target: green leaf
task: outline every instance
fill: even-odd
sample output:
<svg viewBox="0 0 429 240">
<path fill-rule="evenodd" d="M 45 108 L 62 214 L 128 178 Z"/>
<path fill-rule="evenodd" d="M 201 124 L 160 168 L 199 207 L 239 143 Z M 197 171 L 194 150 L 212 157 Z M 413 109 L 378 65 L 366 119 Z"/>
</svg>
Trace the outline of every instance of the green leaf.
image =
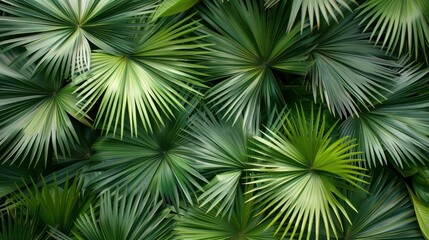
<svg viewBox="0 0 429 240">
<path fill-rule="evenodd" d="M 172 15 L 183 12 L 195 5 L 195 4 L 199 2 L 199 0 L 163 0 L 156 10 L 153 18 L 154 20 L 160 17 L 164 17 Z"/>
<path fill-rule="evenodd" d="M 304 38 L 309 31 L 300 34 L 299 26 L 295 26 L 290 32 L 286 32 L 287 20 L 282 16 L 288 8 L 284 3 L 264 11 L 262 1 L 231 1 L 223 3 L 219 1 L 205 1 L 200 13 L 207 26 L 202 29 L 202 33 L 210 35 L 204 40 L 214 45 L 210 47 L 210 51 L 203 59 L 205 65 L 209 67 L 206 71 L 217 84 L 206 94 L 209 100 L 225 118 L 237 121 L 238 118 L 243 117 L 245 125 L 259 125 L 260 119 L 264 112 L 285 105 L 280 86 L 280 81 L 276 76 L 276 71 L 303 75 L 307 74 L 310 64 L 307 60 L 308 52 L 312 48 L 301 49 L 305 42 Z"/>
<path fill-rule="evenodd" d="M 109 190 L 101 195 L 99 205 L 90 207 L 90 212 L 82 215 L 76 222 L 76 226 L 78 230 L 74 234 L 78 240 L 84 240 L 88 239 L 95 240 L 103 240 L 107 239 L 116 240 L 147 240 L 172 239 L 172 229 L 174 225 L 171 219 L 167 218 L 169 211 L 168 209 L 162 210 L 161 205 L 162 202 L 153 202 L 150 195 L 140 192 L 128 194 L 123 194 L 117 190 L 112 193 Z"/>
<path fill-rule="evenodd" d="M 29 239 L 36 240 L 42 240 L 42 233 L 38 232 L 38 218 L 31 218 L 28 211 L 16 209 L 12 209 L 6 214 L 0 214 L 1 218 L 0 219 L 0 240 L 25 240 Z"/>
<path fill-rule="evenodd" d="M 429 239 L 429 227 L 427 223 L 429 222 L 429 205 L 424 203 L 420 201 L 410 189 L 408 189 L 414 206 L 414 210 L 421 230 L 424 237 L 427 240 Z"/>
<path fill-rule="evenodd" d="M 247 166 L 248 159 L 247 152 L 247 143 L 249 135 L 245 130 L 240 120 L 234 126 L 232 123 L 219 120 L 208 111 L 206 114 L 200 113 L 194 117 L 189 132 L 189 139 L 192 143 L 189 147 L 190 155 L 195 162 L 195 169 L 201 169 L 202 173 L 207 179 L 211 179 L 209 183 L 204 187 L 204 192 L 199 196 L 200 206 L 210 205 L 206 211 L 210 211 L 218 205 L 216 215 L 226 216 L 230 217 L 237 197 L 242 194 L 241 187 L 242 183 L 241 179 L 245 175 L 244 170 Z"/>
<path fill-rule="evenodd" d="M 52 152 L 55 157 L 59 154 L 66 154 L 70 153 L 70 149 L 78 139 L 76 133 L 75 127 L 72 120 L 74 118 L 85 124 L 90 125 L 87 115 L 80 112 L 79 108 L 81 105 L 77 96 L 73 93 L 74 87 L 69 85 L 65 85 L 64 80 L 55 75 L 45 75 L 41 73 L 33 75 L 31 69 L 23 70 L 22 71 L 8 65 L 15 60 L 15 54 L 4 54 L 0 56 L 0 93 L 0 149 L 1 153 L 0 158 L 2 162 L 12 164 L 16 162 L 20 165 L 24 163 L 29 166 L 36 165 L 40 160 L 44 160 L 45 166 Z"/>
<path fill-rule="evenodd" d="M 95 144 L 94 148 L 97 152 L 92 160 L 96 164 L 89 170 L 94 171 L 99 171 L 102 173 L 91 181 L 90 186 L 94 188 L 98 191 L 104 191 L 105 189 L 120 188 L 126 187 L 140 191 L 147 191 L 155 199 L 161 198 L 164 202 L 174 205 L 177 210 L 182 199 L 193 205 L 193 195 L 196 190 L 203 190 L 199 183 L 206 179 L 198 172 L 192 157 L 192 153 L 188 149 L 189 142 L 182 136 L 183 130 L 186 126 L 186 119 L 188 115 L 185 113 L 173 122 L 171 121 L 165 122 L 165 126 L 159 128 L 155 128 L 153 132 L 147 133 L 143 131 L 139 131 L 137 137 L 125 136 L 122 140 L 114 138 L 111 135 L 102 139 Z"/>
<path fill-rule="evenodd" d="M 350 5 L 357 5 L 357 2 L 354 0 L 322 0 L 324 1 L 316 0 L 293 0 L 291 4 L 292 4 L 291 11 L 289 15 L 289 21 L 288 30 L 290 30 L 295 22 L 296 22 L 299 15 L 301 15 L 301 30 L 305 27 L 304 23 L 309 20 L 311 28 L 316 25 L 319 29 L 323 20 L 328 23 L 333 20 L 338 23 L 337 15 L 344 17 L 343 12 L 344 8 L 351 12 L 353 11 Z M 287 2 L 287 0 L 265 0 L 265 7 L 272 7 L 280 1 Z"/>
<path fill-rule="evenodd" d="M 193 43 L 198 38 L 187 35 L 199 28 L 196 21 L 188 21 L 191 16 L 181 20 L 175 19 L 169 22 L 165 20 L 145 25 L 138 37 L 138 47 L 131 53 L 111 54 L 104 51 L 97 51 L 92 54 L 92 70 L 74 79 L 74 83 L 79 85 L 77 91 L 83 105 L 81 109 L 88 111 L 99 104 L 95 126 L 101 126 L 106 133 L 113 130 L 114 135 L 119 126 L 121 138 L 123 136 L 125 123 L 130 123 L 130 135 L 136 135 L 139 125 L 148 131 L 152 130 L 153 124 L 162 125 L 164 116 L 174 117 L 173 110 L 184 109 L 183 104 L 186 100 L 183 95 L 189 94 L 200 95 L 196 88 L 204 86 L 195 75 L 202 75 L 194 69 L 202 68 L 191 60 L 203 53 L 199 48 L 205 45 Z"/>
<path fill-rule="evenodd" d="M 388 160 L 389 161 L 401 168 L 427 162 L 426 154 L 429 150 L 429 140 L 427 137 L 429 134 L 429 104 L 427 100 L 427 83 L 429 80 L 429 69 L 424 69 L 420 70 L 421 66 L 405 66 L 399 70 L 399 76 L 395 78 L 394 85 L 390 87 L 390 93 L 385 96 L 389 99 L 376 105 L 374 109 L 360 112 L 358 116 L 349 117 L 340 126 L 342 136 L 349 136 L 359 139 L 357 150 L 365 153 L 362 157 L 366 159 L 366 164 L 370 167 L 387 164 Z"/>
<path fill-rule="evenodd" d="M 383 101 L 386 98 L 385 94 L 389 86 L 393 84 L 395 73 L 391 68 L 398 66 L 392 61 L 386 60 L 382 54 L 368 43 L 366 35 L 361 33 L 357 27 L 357 21 L 353 19 L 353 16 L 349 16 L 338 24 L 332 25 L 328 27 L 323 27 L 315 36 L 314 44 L 317 44 L 311 55 L 314 62 L 309 74 L 309 79 L 313 92 L 314 98 L 320 97 L 322 101 L 326 103 L 333 114 L 342 117 L 346 117 L 352 115 L 358 115 L 361 108 L 371 108 L 375 102 Z"/>
<path fill-rule="evenodd" d="M 19 59 L 25 61 L 24 68 L 36 62 L 38 67 L 46 66 L 49 72 L 53 71 L 65 77 L 73 75 L 75 71 L 82 72 L 89 69 L 91 65 L 90 60 L 92 44 L 108 52 L 125 51 L 130 51 L 131 47 L 127 38 L 133 31 L 131 21 L 135 18 L 150 13 L 155 6 L 152 1 L 136 1 L 132 0 L 116 1 L 82 0 L 66 0 L 62 1 L 50 0 L 1 0 L 0 9 L 8 14 L 0 17 L 0 37 L 8 37 L 0 42 L 0 46 L 5 50 L 23 47 L 27 50 Z"/>
<path fill-rule="evenodd" d="M 364 183 L 362 169 L 356 165 L 360 160 L 355 158 L 359 153 L 351 151 L 355 142 L 346 137 L 334 141 L 330 135 L 334 128 L 326 129 L 325 117 L 321 113 L 320 108 L 317 114 L 311 112 L 310 116 L 305 115 L 303 109 L 296 107 L 294 114 L 286 115 L 286 122 L 281 131 L 275 132 L 268 130 L 262 137 L 254 136 L 253 158 L 260 162 L 252 164 L 253 168 L 249 169 L 252 173 L 250 183 L 256 184 L 255 188 L 245 194 L 254 193 L 253 199 L 264 208 L 257 214 L 267 214 L 263 221 L 270 221 L 270 226 L 279 221 L 276 233 L 283 232 L 281 238 L 285 237 L 287 233 L 291 234 L 290 238 L 302 239 L 305 232 L 309 238 L 313 230 L 317 239 L 319 238 L 321 221 L 324 225 L 328 240 L 333 232 L 333 236 L 338 237 L 338 233 L 334 227 L 335 219 L 340 220 L 340 215 L 349 220 L 346 207 L 355 209 L 352 204 L 340 190 L 353 186 L 357 192 L 362 188 L 357 183 Z"/>
<path fill-rule="evenodd" d="M 234 200 L 231 217 L 223 217 L 214 213 L 218 211 L 218 206 L 214 207 L 215 211 L 209 211 L 207 205 L 203 207 L 199 208 L 195 206 L 189 209 L 184 215 L 179 218 L 175 230 L 177 233 L 178 239 L 197 240 L 229 240 L 233 239 L 250 240 L 273 240 L 278 238 L 273 236 L 275 231 L 273 227 L 268 226 L 268 223 L 259 224 L 263 217 L 261 216 L 254 217 L 259 206 L 253 201 L 245 202 L 246 199 L 241 195 Z"/>
<path fill-rule="evenodd" d="M 371 39 L 375 39 L 375 44 L 382 42 L 382 48 L 386 48 L 386 51 L 392 53 L 399 47 L 398 53 L 401 54 L 406 47 L 409 54 L 413 54 L 417 57 L 422 52 L 426 59 L 428 58 L 427 53 L 427 43 L 429 40 L 429 24 L 427 20 L 429 16 L 429 12 L 425 12 L 429 7 L 427 0 L 398 0 L 394 1 L 372 0 L 368 0 L 359 7 L 359 13 L 358 17 L 362 17 L 360 24 L 366 23 L 365 31 L 370 29 L 371 33 Z"/>
<path fill-rule="evenodd" d="M 31 215 L 34 219 L 39 219 L 46 225 L 55 228 L 65 234 L 69 234 L 74 224 L 74 222 L 80 214 L 88 209 L 90 200 L 82 190 L 82 185 L 78 183 L 77 178 L 75 178 L 72 183 L 69 179 L 61 186 L 55 181 L 53 185 L 47 185 L 43 178 L 42 179 L 43 186 L 39 189 L 33 181 L 33 189 L 26 185 L 26 192 L 22 191 L 18 194 L 16 196 L 14 200 L 17 204 L 28 210 Z"/>
<path fill-rule="evenodd" d="M 374 171 L 369 184 L 362 187 L 369 192 L 366 194 L 361 194 L 350 190 L 347 196 L 355 207 L 357 211 L 348 211 L 352 223 L 348 223 L 345 219 L 343 220 L 345 227 L 343 231 L 343 239 L 371 239 L 375 240 L 394 239 L 422 239 L 421 235 L 412 206 L 411 200 L 408 195 L 404 182 L 399 177 L 395 176 L 387 171 Z"/>
</svg>

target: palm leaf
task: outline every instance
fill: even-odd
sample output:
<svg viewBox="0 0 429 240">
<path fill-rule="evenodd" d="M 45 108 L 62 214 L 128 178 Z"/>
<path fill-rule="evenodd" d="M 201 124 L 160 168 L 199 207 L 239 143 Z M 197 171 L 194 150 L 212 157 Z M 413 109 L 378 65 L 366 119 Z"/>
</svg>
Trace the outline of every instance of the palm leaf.
<svg viewBox="0 0 429 240">
<path fill-rule="evenodd" d="M 12 209 L 6 214 L 0 213 L 1 218 L 0 219 L 0 240 L 26 240 L 30 239 L 35 240 L 42 240 L 42 234 L 37 231 L 38 222 L 37 219 L 32 219 L 27 211 L 16 209 Z"/>
<path fill-rule="evenodd" d="M 426 166 L 421 166 L 418 168 L 418 172 L 414 175 L 412 177 L 412 181 L 413 189 L 418 199 L 418 200 L 422 202 L 422 204 L 429 204 L 429 168 L 426 164 Z"/>
<path fill-rule="evenodd" d="M 319 29 L 321 27 L 322 16 L 324 21 L 329 24 L 331 18 L 338 22 L 337 15 L 343 16 L 342 10 L 345 8 L 351 12 L 352 10 L 350 5 L 357 5 L 357 1 L 353 0 L 294 0 L 292 2 L 291 12 L 289 16 L 289 21 L 288 30 L 290 31 L 293 25 L 296 21 L 300 12 L 301 18 L 301 31 L 304 27 L 304 23 L 307 22 L 307 14 L 311 26 L 315 26 L 315 21 Z M 280 1 L 287 2 L 287 0 L 265 0 L 265 7 L 272 7 Z"/>
<path fill-rule="evenodd" d="M 321 29 L 320 34 L 316 34 L 315 42 L 317 45 L 311 55 L 315 62 L 309 74 L 309 78 L 313 90 L 314 98 L 318 96 L 326 103 L 333 114 L 343 117 L 351 115 L 359 115 L 359 111 L 362 107 L 369 108 L 373 106 L 373 102 L 381 101 L 385 99 L 386 88 L 391 84 L 394 77 L 394 71 L 390 68 L 396 66 L 392 61 L 385 60 L 378 50 L 369 45 L 365 34 L 360 33 L 357 27 L 357 21 L 350 16 L 337 24 Z"/>
<path fill-rule="evenodd" d="M 348 197 L 355 207 L 357 211 L 348 211 L 351 220 L 351 224 L 345 221 L 345 225 L 343 239 L 372 239 L 376 240 L 391 239 L 421 239 L 422 237 L 416 219 L 411 202 L 406 190 L 404 182 L 400 179 L 387 171 L 379 171 L 374 173 L 369 185 L 363 186 L 364 189 L 368 191 L 368 194 L 359 194 L 351 191 Z"/>
<path fill-rule="evenodd" d="M 246 169 L 248 160 L 247 153 L 247 144 L 248 134 L 245 130 L 240 120 L 234 126 L 230 123 L 219 120 L 209 112 L 205 114 L 201 113 L 194 117 L 189 132 L 189 139 L 193 144 L 189 146 L 190 155 L 195 160 L 195 169 L 200 169 L 206 178 L 211 180 L 204 188 L 205 191 L 198 197 L 201 202 L 200 207 L 208 205 L 207 211 L 211 211 L 216 206 L 218 205 L 216 215 L 220 214 L 222 217 L 226 215 L 230 218 L 235 203 L 238 196 L 243 194 L 241 187 L 242 183 L 241 178 L 245 176 L 244 169 Z"/>
<path fill-rule="evenodd" d="M 360 172 L 364 169 L 354 165 L 361 160 L 355 159 L 358 153 L 351 151 L 354 141 L 346 137 L 334 141 L 330 136 L 333 128 L 325 129 L 325 119 L 320 110 L 317 114 L 311 113 L 309 117 L 305 115 L 303 109 L 296 107 L 295 116 L 286 116 L 286 122 L 281 131 L 264 133 L 262 137 L 256 136 L 253 149 L 253 157 L 260 163 L 254 163 L 249 171 L 254 172 L 251 183 L 258 185 L 247 193 L 254 193 L 253 199 L 264 208 L 258 214 L 266 214 L 265 220 L 269 221 L 271 226 L 278 221 L 279 223 L 276 233 L 283 230 L 282 239 L 287 233 L 291 233 L 290 238 L 301 239 L 306 231 L 308 239 L 314 229 L 317 240 L 319 238 L 321 221 L 324 225 L 328 240 L 332 232 L 337 238 L 338 234 L 334 227 L 335 219 L 339 220 L 341 215 L 349 219 L 345 206 L 355 209 L 345 195 L 341 193 L 341 189 L 348 188 L 351 184 L 358 192 L 360 188 L 357 182 L 366 182 L 357 176 L 365 176 Z M 345 204 L 339 202 L 344 200 Z"/>
<path fill-rule="evenodd" d="M 112 193 L 109 190 L 100 196 L 100 203 L 98 207 L 91 207 L 89 214 L 85 213 L 76 221 L 76 226 L 78 230 L 74 233 L 77 239 L 83 240 L 87 239 L 96 240 L 103 240 L 107 239 L 116 240 L 148 240 L 171 239 L 172 235 L 173 222 L 168 217 L 169 213 L 168 209 L 164 210 L 161 209 L 161 202 L 155 203 L 151 201 L 151 195 L 142 193 L 122 194 L 117 190 Z"/>
<path fill-rule="evenodd" d="M 411 197 L 414 208 L 415 213 L 421 230 L 424 237 L 427 240 L 429 239 L 429 226 L 426 224 L 429 220 L 429 207 L 427 203 L 424 203 L 419 200 L 413 192 L 409 189 L 408 189 Z"/>
<path fill-rule="evenodd" d="M 170 21 L 164 20 L 148 25 L 141 30 L 142 35 L 138 37 L 138 47 L 131 53 L 112 54 L 104 51 L 97 51 L 92 54 L 92 70 L 74 79 L 74 83 L 79 85 L 78 89 L 79 95 L 84 103 L 82 109 L 89 111 L 100 100 L 95 126 L 101 125 L 107 134 L 111 129 L 116 130 L 120 125 L 120 135 L 123 136 L 125 122 L 129 122 L 131 135 L 136 135 L 138 125 L 142 125 L 145 130 L 151 130 L 154 118 L 157 125 L 163 125 L 163 115 L 174 117 L 173 113 L 174 109 L 183 109 L 184 95 L 189 94 L 199 94 L 196 88 L 203 86 L 194 74 L 200 74 L 193 69 L 202 67 L 190 62 L 195 56 L 203 52 L 197 49 L 203 45 L 193 43 L 199 38 L 186 35 L 198 29 L 197 21 L 188 21 L 191 16 L 181 20 L 177 18 Z"/>
<path fill-rule="evenodd" d="M 382 48 L 386 48 L 386 52 L 392 52 L 399 47 L 399 55 L 403 52 L 404 48 L 408 48 L 409 54 L 413 54 L 417 57 L 422 49 L 423 55 L 427 58 L 426 51 L 429 40 L 429 23 L 427 20 L 429 16 L 429 12 L 424 10 L 429 9 L 429 3 L 425 0 L 399 0 L 395 1 L 369 0 L 360 6 L 360 11 L 358 16 L 362 17 L 361 24 L 366 23 L 365 31 L 369 29 L 372 32 L 371 39 L 376 37 L 375 44 L 383 41 Z"/>
<path fill-rule="evenodd" d="M 199 0 L 163 0 L 162 2 L 155 11 L 153 19 L 158 19 L 156 18 L 168 16 L 183 12 L 195 5 L 195 4 L 199 2 Z"/>
<path fill-rule="evenodd" d="M 17 162 L 20 164 L 24 163 L 29 166 L 37 164 L 40 159 L 44 160 L 45 166 L 51 152 L 57 157 L 59 153 L 66 154 L 70 152 L 70 148 L 77 139 L 75 128 L 73 124 L 72 117 L 88 125 L 87 116 L 79 112 L 79 101 L 76 95 L 73 94 L 74 87 L 67 85 L 63 87 L 64 81 L 55 76 L 47 76 L 41 73 L 33 76 L 31 70 L 20 71 L 13 67 L 8 66 L 16 57 L 12 54 L 4 54 L 0 56 L 0 131 L 0 149 L 1 153 L 0 158 L 4 162 L 11 164 Z"/>
<path fill-rule="evenodd" d="M 9 15 L 0 16 L 0 37 L 7 37 L 7 39 L 0 42 L 0 46 L 5 47 L 6 50 L 25 46 L 26 52 L 21 56 L 21 60 L 28 57 L 24 68 L 36 62 L 38 67 L 42 65 L 48 66 L 48 71 L 64 73 L 66 77 L 76 69 L 81 72 L 90 68 L 91 44 L 106 51 L 113 52 L 120 50 L 128 51 L 132 48 L 128 43 L 126 36 L 132 33 L 130 22 L 136 17 L 149 13 L 155 6 L 149 1 L 141 1 L 127 0 L 123 1 L 79 0 L 67 0 L 63 1 L 49 0 L 1 0 L 0 8 Z"/>
<path fill-rule="evenodd" d="M 33 189 L 26 185 L 26 191 L 20 191 L 13 200 L 15 202 L 24 209 L 28 209 L 31 216 L 35 219 L 39 219 L 47 226 L 49 226 L 58 230 L 65 234 L 69 234 L 74 225 L 74 222 L 80 214 L 88 209 L 90 200 L 81 190 L 82 189 L 82 185 L 78 183 L 77 178 L 72 182 L 68 179 L 61 187 L 55 180 L 53 185 L 49 185 L 42 179 L 43 186 L 39 189 L 33 181 Z"/>
<path fill-rule="evenodd" d="M 207 205 L 200 208 L 195 206 L 187 210 L 184 215 L 179 218 L 175 230 L 177 233 L 177 239 L 198 240 L 228 240 L 232 239 L 255 240 L 268 240 L 279 239 L 273 236 L 274 235 L 275 229 L 266 223 L 259 224 L 263 217 L 262 216 L 254 217 L 259 206 L 253 201 L 245 202 L 246 199 L 241 194 L 234 199 L 234 202 L 232 208 L 232 214 L 229 218 L 220 216 L 216 214 L 219 208 L 217 205 L 214 212 L 209 210 Z M 253 185 L 248 185 L 249 187 Z"/>
<path fill-rule="evenodd" d="M 363 151 L 368 167 L 386 164 L 390 161 L 401 168 L 411 165 L 415 165 L 419 162 L 423 163 L 427 161 L 426 154 L 429 150 L 429 140 L 427 137 L 429 133 L 429 104 L 427 101 L 427 86 L 429 69 L 424 69 L 420 70 L 420 66 L 405 66 L 399 72 L 399 76 L 394 79 L 395 83 L 390 89 L 391 92 L 385 96 L 389 99 L 376 105 L 374 109 L 359 113 L 359 116 L 350 117 L 343 122 L 340 127 L 342 136 L 350 136 L 359 139 L 358 151 Z"/>
<path fill-rule="evenodd" d="M 99 171 L 102 173 L 92 181 L 90 186 L 99 191 L 116 187 L 122 188 L 127 187 L 149 192 L 154 199 L 162 198 L 167 204 L 173 204 L 177 210 L 182 199 L 192 204 L 193 200 L 194 191 L 198 189 L 201 190 L 200 181 L 205 181 L 204 177 L 198 173 L 192 159 L 192 153 L 186 147 L 189 143 L 182 135 L 187 123 L 187 114 L 183 114 L 174 122 L 165 122 L 165 126 L 156 129 L 151 133 L 147 133 L 141 130 L 136 137 L 126 136 L 121 140 L 109 136 L 96 143 L 94 148 L 97 152 L 93 159 L 97 163 L 90 171 Z"/>
<path fill-rule="evenodd" d="M 205 40 L 214 45 L 210 47 L 210 52 L 204 59 L 205 64 L 209 67 L 206 71 L 211 77 L 211 81 L 220 81 L 210 91 L 207 96 L 210 101 L 226 119 L 231 119 L 235 121 L 243 116 L 245 125 L 260 121 L 261 113 L 276 106 L 283 106 L 284 102 L 278 80 L 275 76 L 275 71 L 278 71 L 303 75 L 307 73 L 310 63 L 306 61 L 308 56 L 307 51 L 302 51 L 302 40 L 306 35 L 307 31 L 299 35 L 299 26 L 294 27 L 288 34 L 286 30 L 287 21 L 281 15 L 288 9 L 284 3 L 264 11 L 262 1 L 231 1 L 222 3 L 218 1 L 205 1 L 205 6 L 201 10 L 201 15 L 206 22 L 206 27 L 202 29 L 202 33 L 211 35 Z"/>
</svg>

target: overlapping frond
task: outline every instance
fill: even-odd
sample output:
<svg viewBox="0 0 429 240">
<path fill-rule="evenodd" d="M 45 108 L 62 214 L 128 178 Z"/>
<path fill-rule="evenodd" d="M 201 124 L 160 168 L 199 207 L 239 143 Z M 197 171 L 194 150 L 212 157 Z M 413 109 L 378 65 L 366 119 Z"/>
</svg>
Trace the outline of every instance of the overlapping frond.
<svg viewBox="0 0 429 240">
<path fill-rule="evenodd" d="M 162 20 L 148 24 L 140 30 L 142 34 L 136 35 L 137 47 L 130 53 L 123 52 L 119 54 L 114 54 L 104 51 L 97 51 L 92 54 L 92 69 L 72 81 L 79 86 L 77 90 L 83 102 L 82 110 L 87 111 L 97 105 L 98 109 L 95 125 L 100 126 L 107 134 L 111 129 L 115 133 L 116 129 L 120 129 L 120 135 L 124 136 L 124 125 L 129 124 L 130 135 L 136 135 L 139 125 L 148 131 L 152 130 L 153 124 L 162 126 L 165 116 L 174 117 L 173 110 L 184 109 L 183 104 L 186 94 L 199 94 L 196 88 L 204 86 L 195 75 L 202 75 L 195 70 L 202 67 L 190 61 L 202 52 L 199 48 L 205 45 L 193 43 L 200 38 L 186 35 L 198 29 L 197 21 L 188 21 L 191 16 L 181 20 L 177 18 L 170 21 Z"/>
<path fill-rule="evenodd" d="M 399 76 L 395 78 L 394 85 L 390 87 L 391 93 L 386 95 L 387 100 L 381 103 L 375 105 L 374 109 L 360 112 L 358 116 L 348 117 L 341 125 L 341 134 L 344 136 L 350 136 L 358 139 L 358 151 L 362 151 L 369 167 L 380 165 L 385 165 L 389 161 L 402 168 L 405 166 L 414 165 L 421 163 L 427 163 L 427 153 L 429 149 L 429 108 L 427 83 L 429 79 L 428 75 L 429 69 L 421 69 L 420 66 L 405 66 L 399 72 Z"/>
<path fill-rule="evenodd" d="M 0 37 L 8 37 L 0 43 L 5 50 L 22 47 L 27 50 L 21 55 L 21 60 L 26 59 L 23 68 L 37 62 L 37 66 L 43 65 L 47 67 L 49 72 L 57 72 L 66 77 L 75 71 L 81 72 L 90 69 L 91 44 L 106 51 L 112 52 L 121 51 L 130 51 L 131 47 L 127 39 L 133 31 L 131 21 L 137 17 L 150 13 L 155 7 L 152 1 L 138 1 L 132 0 L 116 1 L 94 0 L 66 0 L 62 1 L 50 0 L 1 0 L 0 7 L 7 14 L 0 17 Z"/>
<path fill-rule="evenodd" d="M 264 133 L 262 137 L 256 136 L 252 156 L 260 162 L 252 164 L 253 168 L 248 171 L 254 172 L 251 183 L 256 184 L 255 188 L 246 192 L 255 194 L 252 198 L 264 208 L 258 214 L 266 214 L 265 221 L 269 221 L 271 225 L 279 223 L 276 233 L 282 232 L 282 239 L 287 233 L 291 233 L 290 238 L 302 239 L 306 232 L 308 239 L 313 231 L 315 232 L 315 238 L 319 239 L 320 229 L 323 222 L 328 239 L 333 235 L 338 238 L 338 233 L 334 226 L 336 221 L 342 217 L 349 219 L 346 209 L 348 207 L 355 209 L 353 205 L 340 190 L 352 185 L 359 192 L 358 182 L 366 182 L 358 176 L 364 176 L 363 169 L 355 165 L 361 160 L 356 159 L 357 152 L 351 151 L 355 142 L 347 137 L 335 140 L 331 138 L 330 134 L 334 128 L 325 129 L 325 120 L 320 111 L 315 115 L 312 111 L 310 116 L 306 116 L 303 110 L 297 107 L 296 112 L 287 116 L 286 123 L 281 131 Z"/>
<path fill-rule="evenodd" d="M 367 0 L 360 6 L 358 17 L 362 17 L 360 24 L 366 23 L 365 31 L 371 31 L 371 39 L 375 39 L 375 44 L 382 42 L 382 48 L 385 48 L 388 53 L 392 53 L 397 49 L 399 54 L 403 53 L 404 49 L 408 49 L 408 53 L 416 57 L 422 54 L 428 59 L 427 51 L 429 40 L 429 2 L 425 0 L 396 0 L 392 1 L 376 0 Z"/>
<path fill-rule="evenodd" d="M 171 122 L 166 122 L 164 127 L 157 128 L 151 133 L 147 133 L 141 130 L 137 137 L 125 136 L 122 140 L 112 137 L 111 135 L 96 143 L 94 148 L 97 152 L 93 159 L 97 164 L 90 170 L 95 171 L 101 171 L 101 174 L 91 181 L 91 186 L 98 191 L 103 191 L 107 189 L 128 187 L 142 191 L 147 191 L 155 199 L 161 198 L 165 202 L 173 205 L 178 209 L 181 201 L 184 200 L 192 204 L 195 190 L 202 190 L 200 183 L 206 180 L 197 170 L 192 155 L 187 146 L 190 143 L 182 137 L 183 131 L 186 126 L 186 113 L 180 119 L 176 119 L 175 123 Z"/>
<path fill-rule="evenodd" d="M 88 239 L 95 240 L 103 240 L 107 239 L 116 240 L 148 240 L 171 239 L 173 235 L 172 230 L 174 226 L 172 220 L 168 218 L 169 213 L 168 209 L 162 209 L 161 202 L 153 202 L 149 194 L 140 192 L 128 194 L 121 194 L 120 191 L 110 191 L 110 190 L 101 195 L 99 205 L 91 206 L 89 213 L 85 213 L 77 220 L 76 225 L 78 230 L 73 234 L 80 240 L 84 240 Z"/>
<path fill-rule="evenodd" d="M 282 16 L 288 7 L 282 3 L 270 9 L 264 10 L 262 1 L 232 1 L 226 2 L 214 1 L 205 1 L 205 7 L 201 8 L 201 15 L 207 26 L 203 27 L 201 32 L 211 35 L 204 40 L 211 43 L 210 50 L 204 61 L 208 67 L 207 72 L 213 81 L 220 81 L 209 92 L 207 96 L 210 102 L 216 106 L 226 119 L 231 119 L 235 121 L 242 116 L 245 124 L 259 121 L 262 113 L 267 110 L 284 105 L 279 81 L 274 74 L 277 71 L 299 74 L 303 75 L 307 73 L 310 64 L 307 60 L 309 49 L 303 50 L 299 48 L 302 44 L 301 40 L 306 36 L 307 30 L 300 35 L 299 26 L 295 26 L 290 32 L 285 31 L 288 21 Z"/>
<path fill-rule="evenodd" d="M 367 41 L 367 36 L 361 33 L 357 27 L 358 22 L 349 16 L 338 24 L 332 25 L 322 29 L 315 37 L 314 43 L 317 45 L 311 54 L 312 59 L 314 62 L 309 74 L 309 78 L 315 99 L 317 95 L 326 103 L 333 114 L 342 117 L 353 115 L 359 115 L 360 109 L 371 108 L 375 102 L 384 101 L 388 86 L 392 85 L 395 73 L 391 68 L 397 65 L 392 61 L 386 60 L 378 50 L 370 45 Z"/>
<path fill-rule="evenodd" d="M 71 147 L 77 140 L 75 128 L 72 119 L 74 118 L 88 125 L 87 116 L 79 111 L 80 104 L 77 97 L 73 92 L 75 87 L 68 85 L 62 86 L 66 83 L 61 79 L 56 79 L 57 75 L 51 75 L 47 76 L 42 73 L 32 76 L 31 69 L 21 71 L 8 65 L 15 60 L 16 55 L 12 54 L 4 54 L 0 56 L 0 91 L 2 94 L 0 96 L 0 158 L 2 162 L 11 164 L 17 162 L 18 164 L 35 165 L 41 160 L 46 164 L 50 154 L 52 153 L 56 156 L 60 153 L 65 155 L 69 153 Z"/>
<path fill-rule="evenodd" d="M 316 24 L 319 29 L 321 25 L 323 19 L 328 24 L 333 20 L 338 23 L 338 15 L 344 18 L 343 12 L 345 8 L 348 12 L 352 12 L 352 6 L 357 6 L 357 2 L 354 0 L 292 0 L 290 4 L 292 5 L 291 10 L 289 17 L 289 21 L 288 30 L 290 30 L 299 17 L 301 15 L 301 29 L 305 28 L 304 27 L 304 23 L 308 21 L 310 22 L 310 26 L 315 26 Z M 271 7 L 277 4 L 281 1 L 287 2 L 289 0 L 265 0 L 266 7 Z"/>
</svg>

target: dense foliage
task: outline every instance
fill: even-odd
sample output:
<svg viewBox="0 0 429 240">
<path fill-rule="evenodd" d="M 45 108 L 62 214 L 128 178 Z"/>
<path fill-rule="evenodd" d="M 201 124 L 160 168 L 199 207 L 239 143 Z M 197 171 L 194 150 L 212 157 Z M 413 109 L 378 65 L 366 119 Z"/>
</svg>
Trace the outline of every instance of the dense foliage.
<svg viewBox="0 0 429 240">
<path fill-rule="evenodd" d="M 119 240 L 150 239 L 216 240 L 237 239 L 257 240 L 276 239 L 429 239 L 429 1 L 423 0 L 157 0 L 0 0 L 0 240 L 57 239 Z"/>
</svg>

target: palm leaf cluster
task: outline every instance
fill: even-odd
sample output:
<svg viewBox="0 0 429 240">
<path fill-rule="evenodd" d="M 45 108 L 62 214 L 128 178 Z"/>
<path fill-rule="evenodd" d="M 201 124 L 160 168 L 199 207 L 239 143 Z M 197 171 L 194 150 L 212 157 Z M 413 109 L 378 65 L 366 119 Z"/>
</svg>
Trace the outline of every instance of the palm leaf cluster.
<svg viewBox="0 0 429 240">
<path fill-rule="evenodd" d="M 135 239 L 249 239 L 429 239 L 429 86 L 429 4 L 424 0 L 322 0 L 200 0 L 0 0 L 0 239 L 116 240 Z"/>
</svg>

